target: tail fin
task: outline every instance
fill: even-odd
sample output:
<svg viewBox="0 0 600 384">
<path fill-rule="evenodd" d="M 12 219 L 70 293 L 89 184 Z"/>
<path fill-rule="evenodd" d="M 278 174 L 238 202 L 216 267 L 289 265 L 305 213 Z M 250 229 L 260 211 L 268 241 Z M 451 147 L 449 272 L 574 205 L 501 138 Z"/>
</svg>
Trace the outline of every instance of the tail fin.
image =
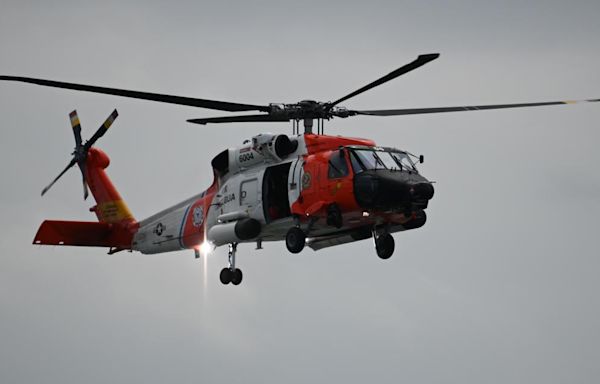
<svg viewBox="0 0 600 384">
<path fill-rule="evenodd" d="M 95 198 L 97 205 L 91 209 L 96 215 L 99 221 L 103 223 L 113 223 L 132 224 L 136 222 L 131 212 L 122 198 L 106 174 L 104 169 L 108 167 L 110 161 L 107 155 L 99 149 L 93 147 L 89 149 L 85 166 L 85 178 L 93 196 Z"/>
</svg>

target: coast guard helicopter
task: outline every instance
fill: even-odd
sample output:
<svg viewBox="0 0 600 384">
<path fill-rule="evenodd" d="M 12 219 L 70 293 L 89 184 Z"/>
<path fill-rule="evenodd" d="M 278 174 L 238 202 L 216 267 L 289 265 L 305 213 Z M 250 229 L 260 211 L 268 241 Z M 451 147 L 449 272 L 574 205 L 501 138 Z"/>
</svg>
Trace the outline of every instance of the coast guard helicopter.
<svg viewBox="0 0 600 384">
<path fill-rule="evenodd" d="M 47 220 L 42 223 L 34 239 L 34 244 L 108 247 L 110 254 L 125 250 L 152 254 L 193 248 L 198 258 L 201 248 L 229 245 L 229 263 L 220 273 L 221 283 L 239 285 L 242 280 L 242 271 L 236 267 L 236 252 L 238 243 L 254 242 L 260 250 L 263 242 L 284 240 L 290 253 L 299 253 L 307 246 L 315 250 L 370 238 L 374 240 L 376 254 L 385 260 L 393 254 L 395 245 L 392 233 L 419 228 L 426 223 L 425 210 L 434 194 L 432 183 L 417 170 L 416 163 L 423 163 L 423 156 L 417 157 L 406 151 L 390 147 L 378 146 L 371 140 L 324 135 L 324 122 L 335 117 L 345 118 L 359 115 L 374 116 L 388 116 L 556 105 L 574 103 L 567 101 L 409 109 L 375 110 L 358 110 L 341 107 L 340 103 L 437 59 L 440 54 L 426 54 L 353 92 L 332 102 L 305 100 L 291 104 L 252 105 L 86 85 L 15 76 L 0 76 L 0 80 L 13 81 L 233 112 L 257 111 L 262 113 L 255 114 L 193 119 L 187 121 L 199 124 L 243 122 L 293 122 L 293 135 L 262 133 L 244 141 L 241 146 L 223 150 L 211 160 L 215 180 L 205 191 L 141 221 L 136 220 L 104 171 L 109 165 L 109 157 L 94 145 L 107 131 L 117 116 L 116 109 L 85 144 L 82 139 L 80 122 L 76 111 L 71 112 L 70 119 L 75 140 L 74 155 L 64 170 L 41 192 L 43 196 L 65 172 L 77 164 L 81 172 L 85 199 L 90 190 L 97 204 L 90 209 L 97 216 L 98 222 L 61 221 Z M 301 120 L 305 131 L 299 133 Z M 583 102 L 596 102 L 600 99 L 590 99 Z M 313 130 L 316 120 L 317 132 Z"/>
</svg>

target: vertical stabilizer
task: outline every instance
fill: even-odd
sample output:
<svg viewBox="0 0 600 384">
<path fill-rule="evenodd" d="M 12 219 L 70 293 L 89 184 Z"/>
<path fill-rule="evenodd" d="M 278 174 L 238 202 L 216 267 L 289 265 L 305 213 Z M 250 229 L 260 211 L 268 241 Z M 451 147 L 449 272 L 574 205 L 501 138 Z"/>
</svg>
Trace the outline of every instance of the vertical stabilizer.
<svg viewBox="0 0 600 384">
<path fill-rule="evenodd" d="M 85 177 L 91 192 L 97 203 L 92 209 L 97 216 L 100 222 L 109 223 L 134 223 L 135 219 L 125 202 L 120 195 L 107 175 L 105 171 L 110 162 L 108 157 L 102 150 L 95 148 L 89 148 L 85 169 Z"/>
</svg>

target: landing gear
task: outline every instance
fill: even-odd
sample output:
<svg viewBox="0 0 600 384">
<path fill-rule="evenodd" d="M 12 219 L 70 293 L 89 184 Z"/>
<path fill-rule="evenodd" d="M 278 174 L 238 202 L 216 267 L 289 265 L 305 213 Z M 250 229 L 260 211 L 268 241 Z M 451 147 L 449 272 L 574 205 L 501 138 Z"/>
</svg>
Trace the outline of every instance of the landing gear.
<svg viewBox="0 0 600 384">
<path fill-rule="evenodd" d="M 375 238 L 375 243 L 377 254 L 381 259 L 387 259 L 391 257 L 394 251 L 395 245 L 394 239 L 389 233 L 385 233 Z"/>
<path fill-rule="evenodd" d="M 229 246 L 229 266 L 221 270 L 220 275 L 220 280 L 222 284 L 226 285 L 230 283 L 234 285 L 239 285 L 242 281 L 243 277 L 242 270 L 235 268 L 235 259 L 237 247 L 237 243 L 230 243 Z"/>
<path fill-rule="evenodd" d="M 225 285 L 231 283 L 234 285 L 239 285 L 242 281 L 243 275 L 241 270 L 236 268 L 237 269 L 232 270 L 229 268 L 224 268 L 221 270 L 220 277 L 220 281 Z"/>
<path fill-rule="evenodd" d="M 286 233 L 286 246 L 289 252 L 294 253 L 298 253 L 302 251 L 305 245 L 306 240 L 306 236 L 304 232 L 298 227 L 293 227 Z"/>
</svg>

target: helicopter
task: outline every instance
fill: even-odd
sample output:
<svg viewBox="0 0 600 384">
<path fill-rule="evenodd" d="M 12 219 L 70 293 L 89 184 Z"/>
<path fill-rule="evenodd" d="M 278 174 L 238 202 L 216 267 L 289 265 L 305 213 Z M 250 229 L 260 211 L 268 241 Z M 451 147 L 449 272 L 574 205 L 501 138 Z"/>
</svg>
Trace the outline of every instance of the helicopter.
<svg viewBox="0 0 600 384">
<path fill-rule="evenodd" d="M 118 115 L 116 109 L 85 143 L 82 139 L 80 121 L 76 111 L 69 113 L 75 144 L 71 160 L 55 179 L 41 191 L 43 195 L 71 168 L 77 165 L 81 174 L 85 200 L 91 191 L 96 203 L 90 210 L 99 220 L 94 222 L 45 220 L 36 233 L 33 243 L 43 245 L 106 247 L 109 254 L 127 250 L 150 254 L 192 249 L 196 257 L 219 246 L 228 245 L 228 265 L 222 269 L 219 277 L 222 284 L 240 285 L 244 276 L 236 264 L 237 245 L 241 243 L 256 243 L 257 249 L 262 249 L 263 242 L 284 241 L 289 252 L 300 253 L 307 246 L 316 251 L 326 248 L 372 238 L 377 256 L 382 259 L 391 258 L 395 248 L 393 233 L 420 228 L 427 222 L 426 210 L 434 195 L 433 182 L 424 177 L 417 167 L 425 158 L 394 147 L 380 146 L 368 139 L 324 135 L 324 123 L 330 119 L 358 116 L 392 116 L 544 106 L 600 101 L 600 99 L 426 108 L 371 110 L 346 109 L 340 103 L 416 69 L 438 58 L 438 53 L 422 55 L 384 76 L 334 101 L 324 102 L 309 100 L 288 104 L 255 105 L 103 87 L 16 76 L 0 76 L 0 80 L 11 81 L 231 112 L 255 111 L 260 113 L 189 119 L 189 123 L 202 124 L 257 122 L 292 122 L 292 135 L 267 133 L 258 134 L 246 140 L 239 146 L 223 150 L 212 159 L 213 182 L 206 190 L 140 221 L 136 220 L 104 170 L 111 164 L 108 155 L 94 145 L 111 127 Z"/>
</svg>

